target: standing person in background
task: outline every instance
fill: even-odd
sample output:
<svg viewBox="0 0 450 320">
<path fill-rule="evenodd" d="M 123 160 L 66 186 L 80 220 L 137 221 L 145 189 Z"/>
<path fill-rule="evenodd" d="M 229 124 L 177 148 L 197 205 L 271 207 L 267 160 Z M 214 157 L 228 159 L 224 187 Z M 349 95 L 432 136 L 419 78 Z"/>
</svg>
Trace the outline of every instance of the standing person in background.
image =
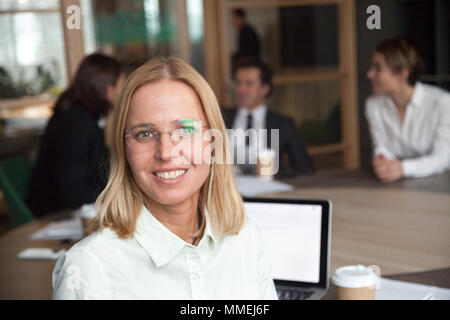
<svg viewBox="0 0 450 320">
<path fill-rule="evenodd" d="M 246 18 L 246 12 L 242 9 L 234 9 L 232 15 L 232 22 L 235 27 L 239 30 L 238 37 L 238 47 L 237 52 L 233 55 L 232 62 L 232 70 L 238 61 L 244 58 L 251 58 L 260 59 L 260 41 L 258 36 L 256 32 L 252 26 L 247 23 Z"/>
<path fill-rule="evenodd" d="M 381 181 L 386 182 L 397 180 L 403 177 L 422 177 L 443 172 L 450 167 L 450 97 L 449 93 L 437 87 L 421 83 L 418 80 L 424 68 L 423 63 L 417 49 L 408 39 L 399 37 L 385 41 L 378 45 L 372 59 L 372 65 L 366 76 L 371 80 L 373 95 L 367 99 L 365 110 L 372 139 L 374 157 L 373 168 L 376 175 Z"/>
<path fill-rule="evenodd" d="M 119 62 L 113 58 L 100 54 L 93 54 L 84 58 L 76 74 L 73 82 L 66 91 L 61 94 L 54 108 L 54 113 L 47 126 L 41 141 L 35 166 L 33 170 L 27 199 L 27 203 L 35 216 L 41 216 L 45 214 L 64 209 L 74 209 L 88 203 L 94 203 L 106 183 L 108 163 L 108 152 L 105 144 L 103 131 L 100 125 L 102 117 L 106 115 L 115 101 L 122 84 L 124 77 Z"/>
</svg>

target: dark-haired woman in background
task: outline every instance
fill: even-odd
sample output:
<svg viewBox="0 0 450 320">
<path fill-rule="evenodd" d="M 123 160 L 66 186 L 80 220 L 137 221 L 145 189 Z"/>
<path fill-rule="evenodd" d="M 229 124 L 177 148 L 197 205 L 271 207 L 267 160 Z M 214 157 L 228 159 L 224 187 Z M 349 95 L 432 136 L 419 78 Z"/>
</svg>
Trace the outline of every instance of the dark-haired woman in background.
<svg viewBox="0 0 450 320">
<path fill-rule="evenodd" d="M 400 37 L 384 41 L 378 45 L 372 59 L 372 65 L 366 76 L 371 80 L 373 95 L 367 99 L 365 112 L 369 125 L 374 152 L 373 168 L 376 175 L 383 182 L 393 181 L 405 177 L 422 177 L 443 172 L 450 167 L 450 94 L 442 89 L 417 81 L 423 70 L 423 63 L 417 49 L 408 39 Z"/>
<path fill-rule="evenodd" d="M 76 208 L 88 203 L 93 203 L 106 184 L 108 161 L 108 153 L 105 143 L 103 130 L 99 124 L 114 104 L 124 78 L 124 74 L 118 61 L 113 58 L 100 54 L 92 54 L 83 59 L 71 85 L 59 98 L 54 108 L 54 113 L 48 124 L 40 144 L 38 155 L 31 179 L 27 202 L 35 216 L 39 216 L 59 210 Z"/>
</svg>

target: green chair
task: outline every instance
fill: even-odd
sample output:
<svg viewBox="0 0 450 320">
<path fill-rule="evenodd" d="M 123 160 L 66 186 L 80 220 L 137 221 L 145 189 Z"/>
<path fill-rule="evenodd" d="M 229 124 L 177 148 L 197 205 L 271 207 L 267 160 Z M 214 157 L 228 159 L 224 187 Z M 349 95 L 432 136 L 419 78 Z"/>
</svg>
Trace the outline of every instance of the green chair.
<svg viewBox="0 0 450 320">
<path fill-rule="evenodd" d="M 302 121 L 301 126 L 301 131 L 306 143 L 309 145 L 319 145 L 331 143 L 337 143 L 341 141 L 340 112 L 340 106 L 338 105 L 333 108 L 325 120 L 306 120 Z"/>
<path fill-rule="evenodd" d="M 16 227 L 34 220 L 34 216 L 28 208 L 25 202 L 31 170 L 31 165 L 25 157 L 21 156 L 16 156 L 0 161 L 0 189 L 2 189 L 10 216 L 10 220 L 13 227 Z"/>
</svg>

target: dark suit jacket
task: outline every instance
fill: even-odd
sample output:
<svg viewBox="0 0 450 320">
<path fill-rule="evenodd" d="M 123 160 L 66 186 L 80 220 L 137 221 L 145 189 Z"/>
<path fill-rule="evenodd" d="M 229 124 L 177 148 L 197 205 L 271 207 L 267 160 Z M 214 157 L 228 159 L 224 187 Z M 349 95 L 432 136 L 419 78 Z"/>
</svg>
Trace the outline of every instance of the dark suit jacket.
<svg viewBox="0 0 450 320">
<path fill-rule="evenodd" d="M 103 130 L 97 124 L 98 117 L 86 109 L 77 105 L 73 105 L 66 110 L 56 112 L 49 121 L 44 134 L 41 140 L 37 159 L 32 173 L 27 200 L 27 204 L 36 216 L 41 216 L 48 213 L 64 209 L 73 209 L 85 204 L 94 202 L 106 184 L 108 165 L 108 154 L 104 142 Z"/>
<path fill-rule="evenodd" d="M 259 58 L 260 49 L 259 46 L 259 41 L 258 36 L 254 29 L 250 25 L 246 24 L 240 29 L 239 34 L 239 42 L 238 55 L 243 56 L 249 56 Z"/>
<path fill-rule="evenodd" d="M 259 59 L 260 57 L 260 42 L 257 34 L 251 25 L 246 24 L 239 30 L 238 43 L 238 47 L 237 51 L 233 54 L 232 59 L 232 70 L 234 70 L 238 62 L 242 59 L 250 58 Z"/>
<path fill-rule="evenodd" d="M 308 155 L 302 139 L 301 135 L 296 128 L 293 119 L 274 112 L 267 109 L 266 118 L 266 129 L 268 129 L 267 136 L 267 144 L 270 149 L 270 129 L 279 129 L 279 155 L 280 173 L 286 173 L 293 170 L 296 173 L 302 174 L 314 171 L 313 163 Z M 234 121 L 237 114 L 237 109 L 227 109 L 223 108 L 222 113 L 226 126 L 229 130 L 233 128 Z M 290 170 L 283 166 L 282 155 L 287 154 L 289 158 L 290 166 Z"/>
</svg>

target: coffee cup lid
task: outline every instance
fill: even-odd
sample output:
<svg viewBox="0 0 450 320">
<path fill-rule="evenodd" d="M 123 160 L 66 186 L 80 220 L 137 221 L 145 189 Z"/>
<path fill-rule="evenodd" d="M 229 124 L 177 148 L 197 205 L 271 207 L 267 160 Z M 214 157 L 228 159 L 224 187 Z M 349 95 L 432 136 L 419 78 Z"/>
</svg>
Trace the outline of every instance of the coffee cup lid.
<svg viewBox="0 0 450 320">
<path fill-rule="evenodd" d="M 276 154 L 275 150 L 271 149 L 259 149 L 258 152 L 258 157 L 267 158 L 271 158 L 276 156 Z"/>
<path fill-rule="evenodd" d="M 332 278 L 333 283 L 337 286 L 341 287 L 350 288 L 360 288 L 364 287 L 375 286 L 377 282 L 377 274 L 371 269 L 362 265 L 355 265 L 353 266 L 347 266 L 338 268 Z"/>
</svg>

